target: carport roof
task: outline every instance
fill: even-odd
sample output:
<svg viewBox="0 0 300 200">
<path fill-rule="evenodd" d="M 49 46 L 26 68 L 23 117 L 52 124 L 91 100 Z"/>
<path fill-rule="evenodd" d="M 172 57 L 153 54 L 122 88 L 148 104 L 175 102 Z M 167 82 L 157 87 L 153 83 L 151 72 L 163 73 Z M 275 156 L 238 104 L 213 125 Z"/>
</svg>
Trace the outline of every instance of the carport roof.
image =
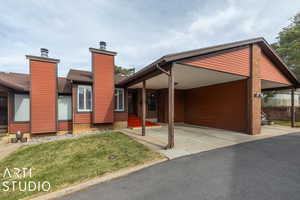
<svg viewBox="0 0 300 200">
<path fill-rule="evenodd" d="M 257 44 L 261 47 L 265 54 L 269 56 L 269 57 L 280 69 L 288 78 L 294 85 L 294 87 L 300 87 L 300 84 L 295 75 L 291 72 L 283 61 L 275 52 L 265 39 L 261 37 L 240 41 L 213 46 L 210 47 L 197 49 L 178 53 L 168 54 L 158 59 L 149 65 L 139 71 L 128 77 L 120 81 L 118 85 L 125 85 L 142 77 L 147 74 L 156 70 L 157 69 L 156 65 L 162 66 L 172 62 L 179 61 L 185 59 L 191 58 L 197 56 L 205 55 L 221 51 L 239 47 L 248 45 L 253 44 Z"/>
</svg>

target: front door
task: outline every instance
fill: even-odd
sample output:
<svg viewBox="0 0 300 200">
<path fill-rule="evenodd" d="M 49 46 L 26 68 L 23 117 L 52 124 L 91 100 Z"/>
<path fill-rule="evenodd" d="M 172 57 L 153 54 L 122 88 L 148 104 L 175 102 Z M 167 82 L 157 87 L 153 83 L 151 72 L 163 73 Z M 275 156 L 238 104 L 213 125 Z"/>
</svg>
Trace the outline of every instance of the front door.
<svg viewBox="0 0 300 200">
<path fill-rule="evenodd" d="M 7 125 L 8 122 L 7 117 L 7 97 L 3 96 L 0 96 L 0 125 Z"/>
<path fill-rule="evenodd" d="M 129 91 L 128 94 L 128 114 L 135 115 L 137 115 L 137 92 L 135 91 Z"/>
</svg>

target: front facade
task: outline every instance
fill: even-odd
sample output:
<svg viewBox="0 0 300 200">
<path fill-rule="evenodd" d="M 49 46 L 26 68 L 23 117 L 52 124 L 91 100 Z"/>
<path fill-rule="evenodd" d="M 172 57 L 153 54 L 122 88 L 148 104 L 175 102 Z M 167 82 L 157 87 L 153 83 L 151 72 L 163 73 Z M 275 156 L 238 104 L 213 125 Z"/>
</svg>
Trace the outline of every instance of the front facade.
<svg viewBox="0 0 300 200">
<path fill-rule="evenodd" d="M 61 131 L 81 132 L 92 128 L 119 127 L 127 127 L 128 117 L 137 116 L 141 121 L 142 131 L 145 135 L 145 120 L 169 124 L 169 143 L 174 135 L 174 123 L 176 122 L 232 130 L 254 135 L 260 133 L 261 115 L 261 96 L 263 90 L 286 89 L 293 90 L 299 86 L 298 81 L 263 38 L 258 38 L 238 42 L 164 56 L 138 72 L 128 77 L 114 74 L 114 60 L 116 53 L 107 50 L 90 48 L 92 72 L 71 70 L 66 78 L 57 77 L 57 66 L 59 60 L 46 57 L 26 56 L 29 60 L 30 75 L 7 73 L 0 74 L 0 89 L 2 101 L 7 103 L 7 120 L 3 119 L 3 124 L 7 123 L 9 133 L 21 132 L 34 134 L 45 133 L 55 133 Z"/>
</svg>

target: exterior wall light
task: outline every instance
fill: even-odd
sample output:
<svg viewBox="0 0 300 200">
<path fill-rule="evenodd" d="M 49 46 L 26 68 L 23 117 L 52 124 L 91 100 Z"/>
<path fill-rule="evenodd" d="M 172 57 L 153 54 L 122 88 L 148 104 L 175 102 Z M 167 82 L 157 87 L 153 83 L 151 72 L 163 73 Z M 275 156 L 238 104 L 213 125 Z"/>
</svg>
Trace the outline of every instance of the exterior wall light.
<svg viewBox="0 0 300 200">
<path fill-rule="evenodd" d="M 254 96 L 258 98 L 263 98 L 263 94 L 261 93 L 255 93 Z"/>
</svg>

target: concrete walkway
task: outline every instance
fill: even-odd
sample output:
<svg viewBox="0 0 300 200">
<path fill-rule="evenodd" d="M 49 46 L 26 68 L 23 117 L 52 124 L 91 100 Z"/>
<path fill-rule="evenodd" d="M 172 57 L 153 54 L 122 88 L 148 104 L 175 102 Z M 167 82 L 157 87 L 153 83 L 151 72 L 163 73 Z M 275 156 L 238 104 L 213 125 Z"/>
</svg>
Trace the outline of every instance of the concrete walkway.
<svg viewBox="0 0 300 200">
<path fill-rule="evenodd" d="M 147 129 L 146 136 L 141 136 L 141 130 L 139 129 L 134 130 L 130 129 L 126 129 L 122 130 L 122 132 L 151 148 L 153 150 L 164 154 L 170 159 L 177 158 L 183 156 L 211 150 L 224 147 L 255 140 L 267 138 L 282 135 L 289 133 L 300 131 L 300 128 L 294 128 L 279 126 L 262 126 L 262 133 L 259 135 L 253 136 L 245 134 L 232 131 L 211 128 L 205 127 L 195 126 L 183 124 L 175 124 L 175 148 L 167 150 L 163 149 L 167 144 L 168 132 L 166 124 L 159 128 L 151 128 Z"/>
<path fill-rule="evenodd" d="M 8 143 L 5 141 L 0 139 L 0 160 L 1 160 L 10 154 L 15 151 L 21 146 L 24 144 L 21 143 L 15 143 L 17 144 Z"/>
</svg>

